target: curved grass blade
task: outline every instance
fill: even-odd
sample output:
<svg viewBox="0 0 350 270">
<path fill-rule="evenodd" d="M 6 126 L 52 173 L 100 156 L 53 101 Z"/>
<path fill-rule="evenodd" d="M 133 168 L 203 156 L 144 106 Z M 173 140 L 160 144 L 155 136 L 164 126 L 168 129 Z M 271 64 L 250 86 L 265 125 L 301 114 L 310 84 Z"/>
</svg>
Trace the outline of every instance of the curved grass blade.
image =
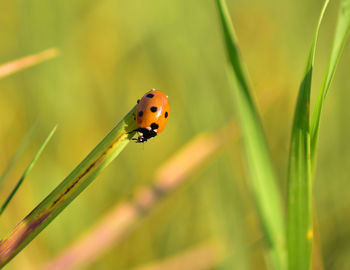
<svg viewBox="0 0 350 270">
<path fill-rule="evenodd" d="M 39 53 L 31 55 L 15 60 L 9 62 L 4 64 L 0 65 L 0 79 L 7 76 L 24 69 L 38 64 L 42 62 L 46 61 L 55 57 L 59 54 L 59 50 L 55 48 L 51 48 L 43 51 Z"/>
<path fill-rule="evenodd" d="M 36 130 L 37 124 L 37 122 L 35 122 L 27 132 L 25 136 L 24 136 L 15 153 L 9 162 L 7 166 L 0 177 L 0 187 L 10 171 L 15 164 L 19 158 L 27 148 L 29 144 L 29 143 L 32 139 Z"/>
<path fill-rule="evenodd" d="M 247 79 L 245 73 L 242 60 L 240 56 L 238 45 L 233 26 L 224 0 L 216 0 L 223 30 L 230 67 L 230 74 L 229 78 L 234 82 L 235 101 L 240 117 L 240 124 L 245 142 L 245 146 L 247 162 L 254 194 L 262 226 L 265 231 L 270 255 L 270 259 L 276 269 L 286 269 L 285 230 L 284 217 L 281 194 L 278 189 L 275 174 L 269 152 L 268 147 L 260 120 L 252 98 Z"/>
<path fill-rule="evenodd" d="M 318 139 L 319 129 L 321 114 L 325 99 L 329 89 L 334 76 L 335 72 L 337 66 L 345 44 L 350 32 L 350 0 L 344 0 L 341 5 L 338 18 L 333 44 L 329 61 L 328 66 L 324 78 L 314 109 L 312 117 L 311 126 L 311 156 L 312 166 L 314 167 Z"/>
<path fill-rule="evenodd" d="M 40 155 L 52 137 L 56 130 L 57 126 L 57 124 L 52 130 L 43 143 L 28 166 L 19 180 L 9 195 L 0 208 L 0 215 L 2 214 L 13 197 L 14 196 L 21 185 L 34 166 Z"/>
<path fill-rule="evenodd" d="M 306 270 L 310 268 L 311 262 L 312 239 L 313 234 L 312 227 L 311 169 L 310 150 L 310 111 L 309 113 L 311 87 L 315 50 L 320 25 L 329 0 L 326 0 L 320 15 L 316 29 L 307 61 L 304 77 L 300 86 L 294 117 L 291 139 L 289 165 L 288 200 L 288 228 L 287 232 L 288 250 L 288 265 L 290 269 Z"/>
<path fill-rule="evenodd" d="M 112 129 L 112 130 L 64 180 L 32 211 L 15 227 L 13 231 L 0 242 L 0 267 L 4 266 L 48 225 L 63 209 L 71 203 L 73 199 L 81 193 L 92 181 L 125 147 L 130 141 L 134 133 L 129 133 L 137 127 L 134 117 L 136 106 Z"/>
</svg>

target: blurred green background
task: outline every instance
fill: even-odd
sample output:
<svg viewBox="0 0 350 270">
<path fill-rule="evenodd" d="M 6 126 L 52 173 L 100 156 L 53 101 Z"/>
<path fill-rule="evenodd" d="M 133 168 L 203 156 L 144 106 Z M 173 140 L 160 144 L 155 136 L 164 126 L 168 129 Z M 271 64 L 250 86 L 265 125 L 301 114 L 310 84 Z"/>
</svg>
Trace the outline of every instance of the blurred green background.
<svg viewBox="0 0 350 270">
<path fill-rule="evenodd" d="M 153 174 L 158 167 L 198 133 L 218 130 L 235 116 L 230 86 L 226 76 L 226 58 L 216 6 L 214 0 L 188 1 L 137 0 L 69 1 L 2 1 L 0 12 L 0 64 L 5 62 L 52 47 L 57 47 L 61 52 L 59 57 L 0 80 L 0 172 L 4 170 L 22 138 L 36 120 L 40 124 L 33 143 L 21 158 L 0 189 L 0 199 L 5 198 L 52 127 L 57 123 L 60 127 L 31 174 L 0 219 L 0 236 L 4 236 L 66 176 L 125 114 L 148 89 L 157 88 L 168 94 L 171 106 L 170 119 L 164 132 L 144 145 L 130 144 L 112 164 L 23 251 L 8 265 L 7 269 L 35 269 L 54 256 L 94 223 L 117 202 L 130 199 L 137 188 L 151 183 Z M 226 248 L 226 259 L 214 269 L 261 269 L 264 264 L 261 236 L 245 170 L 240 140 L 232 143 L 198 170 L 189 183 L 159 205 L 122 244 L 111 249 L 88 269 L 130 269 L 177 253 L 210 239 L 219 240 Z M 286 195 L 287 163 L 292 117 L 298 89 L 315 26 L 323 1 L 228 0 L 229 9 L 236 29 L 243 57 L 247 65 L 279 178 L 281 190 Z M 349 146 L 350 128 L 347 124 L 349 119 L 350 49 L 348 44 L 345 49 L 327 101 L 322 121 L 314 193 L 325 269 L 350 269 L 350 199 L 348 195 L 350 188 L 348 169 L 350 163 Z M 314 94 L 319 88 L 330 50 L 339 2 L 331 1 L 321 29 L 316 58 L 314 80 Z"/>
</svg>

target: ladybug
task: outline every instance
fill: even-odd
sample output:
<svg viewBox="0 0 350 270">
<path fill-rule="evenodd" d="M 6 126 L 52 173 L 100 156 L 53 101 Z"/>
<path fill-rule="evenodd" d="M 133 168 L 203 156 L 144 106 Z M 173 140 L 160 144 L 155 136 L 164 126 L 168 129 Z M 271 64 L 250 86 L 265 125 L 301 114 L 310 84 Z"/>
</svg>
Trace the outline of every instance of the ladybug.
<svg viewBox="0 0 350 270">
<path fill-rule="evenodd" d="M 138 138 L 134 139 L 138 143 L 143 143 L 160 133 L 164 128 L 168 120 L 170 108 L 168 98 L 165 94 L 158 90 L 154 89 L 148 92 L 139 100 L 136 102 L 138 103 L 136 111 L 136 121 L 139 128 L 132 131 L 138 131 Z"/>
</svg>

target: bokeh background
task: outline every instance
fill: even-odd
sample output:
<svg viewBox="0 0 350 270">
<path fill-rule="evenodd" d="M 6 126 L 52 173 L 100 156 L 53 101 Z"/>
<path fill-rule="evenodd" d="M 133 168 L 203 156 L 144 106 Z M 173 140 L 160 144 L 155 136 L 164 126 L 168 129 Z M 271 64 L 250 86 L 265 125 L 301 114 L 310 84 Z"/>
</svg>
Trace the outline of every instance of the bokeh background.
<svg viewBox="0 0 350 270">
<path fill-rule="evenodd" d="M 216 6 L 213 0 L 189 1 L 137 0 L 67 1 L 10 1 L 0 0 L 0 64 L 5 62 L 52 47 L 60 49 L 59 57 L 0 80 L 0 172 L 5 169 L 23 137 L 36 120 L 39 124 L 33 142 L 17 163 L 0 190 L 0 199 L 5 198 L 52 127 L 57 123 L 59 129 L 41 157 L 35 168 L 0 219 L 0 236 L 4 236 L 70 172 L 126 113 L 148 89 L 157 88 L 169 95 L 171 110 L 169 122 L 162 134 L 143 145 L 130 144 L 112 164 L 27 247 L 8 265 L 6 269 L 36 269 L 55 256 L 93 224 L 116 203 L 130 199 L 137 188 L 149 185 L 157 168 L 198 134 L 209 131 L 214 132 L 235 118 L 231 89 L 226 76 L 226 58 Z M 173 255 L 209 240 L 218 241 L 223 247 L 223 259 L 214 269 L 264 269 L 262 239 L 245 169 L 241 140 L 234 140 L 201 166 L 191 178 L 189 182 L 156 207 L 121 244 L 115 246 L 87 269 L 131 269 Z M 323 1 L 228 0 L 229 10 L 236 28 L 242 54 L 247 66 L 279 179 L 280 190 L 286 195 L 287 161 L 292 118 L 298 89 L 315 26 Z M 346 45 L 326 105 L 322 119 L 314 193 L 324 263 L 327 269 L 350 269 L 349 167 L 350 163 L 349 91 L 350 47 Z M 319 89 L 328 59 L 340 0 L 331 2 L 321 29 L 316 57 L 313 93 Z"/>
</svg>

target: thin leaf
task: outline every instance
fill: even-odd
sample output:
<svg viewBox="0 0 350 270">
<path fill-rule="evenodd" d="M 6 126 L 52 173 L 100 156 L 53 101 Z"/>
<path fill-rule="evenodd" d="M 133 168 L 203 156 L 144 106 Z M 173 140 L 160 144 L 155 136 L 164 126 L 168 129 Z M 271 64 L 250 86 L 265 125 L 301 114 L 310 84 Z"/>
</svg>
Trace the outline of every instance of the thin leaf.
<svg viewBox="0 0 350 270">
<path fill-rule="evenodd" d="M 84 233 L 84 235 L 45 266 L 41 269 L 46 270 L 64 269 L 67 270 L 77 269 L 91 264 L 95 261 L 113 246 L 118 244 L 131 233 L 136 224 L 142 220 L 146 214 L 151 212 L 160 201 L 165 198 L 172 195 L 177 189 L 187 183 L 192 175 L 197 170 L 233 138 L 238 138 L 235 126 L 230 125 L 212 134 L 202 134 L 193 139 L 160 167 L 155 174 L 153 183 L 151 187 L 145 187 L 138 190 L 134 199 L 130 201 L 119 203 L 112 209 L 88 232 Z"/>
<path fill-rule="evenodd" d="M 337 66 L 344 47 L 346 41 L 349 35 L 350 29 L 350 0 L 344 0 L 341 5 L 334 39 L 331 53 L 327 69 L 324 78 L 314 109 L 312 117 L 311 126 L 311 157 L 312 165 L 314 168 L 318 138 L 320 121 L 322 109 L 324 105 L 325 98 L 327 94 L 334 76 L 335 72 Z"/>
<path fill-rule="evenodd" d="M 28 166 L 19 180 L 7 198 L 2 205 L 0 209 L 0 215 L 2 214 L 13 197 L 16 193 L 23 182 L 34 166 L 39 157 L 46 146 L 52 137 L 56 130 L 57 126 L 57 124 L 52 130 L 43 143 Z"/>
<path fill-rule="evenodd" d="M 131 140 L 134 134 L 133 130 L 137 127 L 134 117 L 136 106 L 112 129 L 112 130 L 90 153 L 47 197 L 17 225 L 11 233 L 0 242 L 0 267 L 4 266 L 28 244 L 67 206 L 71 203 L 73 199 L 81 193 L 96 177 L 125 147 Z"/>
<path fill-rule="evenodd" d="M 229 79 L 234 82 L 235 101 L 240 117 L 240 124 L 244 138 L 247 162 L 254 194 L 262 226 L 265 231 L 265 233 L 269 247 L 270 257 L 275 269 L 286 269 L 285 231 L 284 216 L 280 191 L 278 187 L 268 147 L 260 120 L 252 98 L 248 83 L 247 77 L 245 73 L 242 60 L 240 56 L 238 45 L 233 26 L 224 0 L 217 0 L 220 18 L 222 25 L 229 60 L 230 70 Z"/>
<path fill-rule="evenodd" d="M 37 126 L 37 122 L 35 122 L 27 132 L 25 136 L 24 136 L 15 153 L 9 162 L 7 166 L 0 177 L 0 188 L 8 174 L 16 163 L 20 156 L 21 156 L 28 146 L 33 137 Z"/>
<path fill-rule="evenodd" d="M 306 270 L 310 268 L 311 263 L 312 231 L 311 174 L 310 145 L 310 137 L 309 122 L 310 117 L 309 112 L 312 75 L 316 45 L 320 25 L 325 11 L 329 1 L 326 0 L 320 15 L 309 54 L 303 80 L 300 86 L 295 112 L 291 138 L 289 166 L 288 201 L 288 265 L 290 269 Z"/>
<path fill-rule="evenodd" d="M 36 54 L 31 55 L 15 60 L 9 62 L 4 64 L 0 65 L 0 79 L 4 77 L 8 76 L 14 73 L 29 67 L 36 65 L 40 63 L 56 57 L 59 53 L 58 49 L 54 48 L 51 48 Z"/>
</svg>

